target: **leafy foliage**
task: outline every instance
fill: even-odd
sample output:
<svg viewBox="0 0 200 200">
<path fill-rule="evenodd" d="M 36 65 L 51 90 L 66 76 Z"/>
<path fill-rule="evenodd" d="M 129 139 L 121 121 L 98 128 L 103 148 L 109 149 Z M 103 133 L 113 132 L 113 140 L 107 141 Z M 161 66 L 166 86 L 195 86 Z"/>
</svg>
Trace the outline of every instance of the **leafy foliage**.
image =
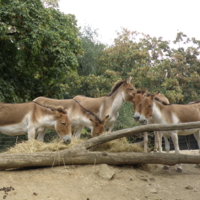
<svg viewBox="0 0 200 200">
<path fill-rule="evenodd" d="M 82 76 L 86 76 L 90 74 L 98 75 L 97 74 L 98 62 L 100 55 L 101 57 L 102 52 L 105 47 L 105 45 L 98 41 L 98 35 L 96 30 L 92 30 L 91 27 L 87 26 L 83 27 L 81 32 L 80 37 L 84 51 L 84 54 L 79 56 L 78 60 L 79 62 L 78 70 L 78 74 Z"/>
<path fill-rule="evenodd" d="M 161 38 L 152 38 L 148 35 L 143 34 L 136 32 L 132 32 L 122 28 L 122 34 L 118 33 L 118 38 L 115 39 L 115 44 L 112 46 L 105 49 L 100 59 L 100 63 L 101 69 L 98 70 L 103 74 L 108 68 L 120 74 L 120 76 L 125 78 L 128 74 L 134 77 L 133 81 L 136 88 L 148 88 L 151 92 L 155 92 L 159 91 L 166 95 L 170 100 L 170 102 L 183 103 L 198 99 L 200 95 L 199 86 L 200 81 L 199 70 L 199 64 L 200 66 L 199 55 L 200 41 L 193 38 L 191 39 L 182 33 L 178 33 L 175 42 L 174 40 L 175 46 L 178 42 L 179 46 L 178 49 L 171 48 L 169 42 L 165 41 Z M 181 42 L 183 43 L 181 48 Z"/>
<path fill-rule="evenodd" d="M 0 100 L 10 102 L 16 101 L 19 102 L 26 101 L 42 95 L 48 96 L 61 97 L 62 91 L 61 84 L 65 78 L 65 75 L 76 69 L 78 64 L 77 59 L 77 55 L 82 53 L 81 43 L 77 36 L 79 31 L 76 25 L 76 21 L 74 15 L 66 15 L 51 7 L 45 8 L 40 0 L 30 1 L 32 0 L 14 0 L 12 1 L 2 1 L 0 13 L 0 20 L 1 24 L 0 33 L 0 43 L 1 47 L 0 52 L 0 90 Z"/>
</svg>

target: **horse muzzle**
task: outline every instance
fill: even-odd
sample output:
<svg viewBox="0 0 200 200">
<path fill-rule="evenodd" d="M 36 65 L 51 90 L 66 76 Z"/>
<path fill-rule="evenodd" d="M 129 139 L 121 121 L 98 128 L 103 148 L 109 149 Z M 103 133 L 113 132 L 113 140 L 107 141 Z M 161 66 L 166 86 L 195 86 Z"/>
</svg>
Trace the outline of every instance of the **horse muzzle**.
<svg viewBox="0 0 200 200">
<path fill-rule="evenodd" d="M 70 144 L 71 142 L 71 134 L 69 135 L 67 135 L 62 138 L 63 142 L 66 144 Z"/>
<path fill-rule="evenodd" d="M 138 121 L 140 121 L 138 122 L 144 125 L 148 124 L 147 123 L 147 119 L 141 116 Z"/>
<path fill-rule="evenodd" d="M 136 113 L 134 113 L 133 117 L 135 121 L 139 121 L 140 117 L 141 116 Z"/>
</svg>

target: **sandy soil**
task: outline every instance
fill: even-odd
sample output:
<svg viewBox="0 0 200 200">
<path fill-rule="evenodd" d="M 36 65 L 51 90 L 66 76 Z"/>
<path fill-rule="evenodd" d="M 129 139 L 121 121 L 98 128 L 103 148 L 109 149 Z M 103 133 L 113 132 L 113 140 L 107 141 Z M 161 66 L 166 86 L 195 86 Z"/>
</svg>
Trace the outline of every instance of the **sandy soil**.
<svg viewBox="0 0 200 200">
<path fill-rule="evenodd" d="M 200 168 L 195 168 L 194 165 L 184 164 L 182 173 L 176 172 L 175 166 L 171 167 L 170 170 L 163 170 L 161 165 L 152 165 L 147 167 L 125 166 L 92 165 L 64 166 L 49 168 L 40 168 L 6 171 L 0 171 L 0 199 L 13 200 L 200 200 Z M 196 154 L 198 151 L 188 151 L 186 152 Z M 102 169 L 106 170 L 102 176 L 101 172 Z"/>
</svg>

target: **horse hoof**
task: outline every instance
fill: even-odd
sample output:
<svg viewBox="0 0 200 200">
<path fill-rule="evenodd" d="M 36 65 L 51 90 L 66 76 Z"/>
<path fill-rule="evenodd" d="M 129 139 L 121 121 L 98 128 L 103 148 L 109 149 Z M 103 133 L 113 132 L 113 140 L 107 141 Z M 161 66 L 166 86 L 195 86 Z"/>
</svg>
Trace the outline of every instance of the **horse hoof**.
<svg viewBox="0 0 200 200">
<path fill-rule="evenodd" d="M 177 168 L 176 172 L 177 171 L 178 172 L 182 172 L 182 169 L 181 168 Z"/>
<path fill-rule="evenodd" d="M 169 166 L 163 166 L 163 170 L 168 170 L 169 168 Z"/>
</svg>

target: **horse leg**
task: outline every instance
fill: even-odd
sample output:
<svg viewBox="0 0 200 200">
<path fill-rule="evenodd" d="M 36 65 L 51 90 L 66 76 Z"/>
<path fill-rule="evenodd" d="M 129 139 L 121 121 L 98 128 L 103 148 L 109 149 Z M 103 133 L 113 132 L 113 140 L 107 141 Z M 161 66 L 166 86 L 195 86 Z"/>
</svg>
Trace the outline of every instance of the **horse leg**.
<svg viewBox="0 0 200 200">
<path fill-rule="evenodd" d="M 194 132 L 194 136 L 197 141 L 199 149 L 199 155 L 200 153 L 200 130 L 198 131 L 195 133 Z M 200 164 L 196 164 L 195 166 L 196 168 L 200 168 Z"/>
<path fill-rule="evenodd" d="M 110 124 L 106 126 L 108 130 L 107 132 L 111 132 L 114 126 L 114 122 L 112 123 L 110 123 Z"/>
<path fill-rule="evenodd" d="M 175 152 L 176 154 L 180 154 L 180 152 L 178 140 L 178 136 L 176 132 L 173 132 L 171 135 L 173 143 L 175 148 Z M 182 164 L 177 164 L 177 172 L 182 172 Z"/>
<path fill-rule="evenodd" d="M 84 126 L 81 126 L 77 128 L 74 133 L 75 133 L 74 136 L 75 138 L 80 139 L 81 134 L 83 127 Z"/>
<path fill-rule="evenodd" d="M 156 131 L 154 131 L 154 152 L 157 152 L 158 148 L 158 132 Z"/>
<path fill-rule="evenodd" d="M 28 128 L 28 140 L 32 140 L 36 138 L 35 137 L 36 133 L 35 128 Z"/>
<path fill-rule="evenodd" d="M 102 116 L 101 114 L 100 119 L 104 119 L 105 117 L 105 116 L 109 115 L 109 117 L 106 122 L 105 127 L 108 129 L 107 132 L 111 132 L 114 126 L 115 122 L 117 119 L 119 115 L 119 112 L 117 112 L 114 116 L 109 114 L 112 113 L 108 111 L 104 113 L 102 113 Z"/>
<path fill-rule="evenodd" d="M 162 132 L 158 131 L 157 133 L 158 145 L 159 152 L 162 153 L 162 135 L 163 137 Z"/>
<path fill-rule="evenodd" d="M 38 133 L 37 140 L 43 142 L 44 142 L 44 137 L 46 129 L 47 128 L 41 128 L 37 130 L 37 135 Z"/>
<path fill-rule="evenodd" d="M 165 149 L 166 153 L 169 153 L 170 149 L 170 145 L 167 137 L 165 136 L 164 135 L 165 145 Z M 169 168 L 169 166 L 165 165 L 164 165 L 163 169 L 166 170 L 170 169 Z"/>
<path fill-rule="evenodd" d="M 144 134 L 144 152 L 147 153 L 148 139 L 148 133 L 146 131 Z"/>
</svg>

